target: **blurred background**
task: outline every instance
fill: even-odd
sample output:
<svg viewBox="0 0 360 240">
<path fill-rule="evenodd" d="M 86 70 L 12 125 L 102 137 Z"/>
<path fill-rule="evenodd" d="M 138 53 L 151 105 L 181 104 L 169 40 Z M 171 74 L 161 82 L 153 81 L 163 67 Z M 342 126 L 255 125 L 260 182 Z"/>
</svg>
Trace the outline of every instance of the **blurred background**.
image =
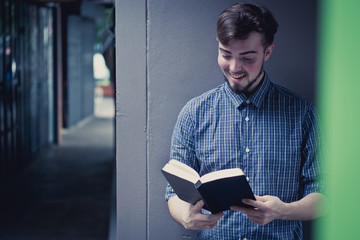
<svg viewBox="0 0 360 240">
<path fill-rule="evenodd" d="M 108 239 L 110 230 L 111 206 L 114 208 L 115 194 L 113 190 L 115 179 L 114 115 L 115 111 L 114 85 L 115 45 L 115 13 L 113 1 L 105 0 L 90 1 L 68 0 L 5 0 L 0 2 L 0 239 Z"/>
</svg>

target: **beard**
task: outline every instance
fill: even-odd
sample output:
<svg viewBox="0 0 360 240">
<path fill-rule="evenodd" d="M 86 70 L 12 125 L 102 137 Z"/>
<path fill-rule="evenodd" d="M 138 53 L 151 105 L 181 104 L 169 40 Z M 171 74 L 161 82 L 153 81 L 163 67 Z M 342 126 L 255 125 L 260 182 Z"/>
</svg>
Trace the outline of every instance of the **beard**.
<svg viewBox="0 0 360 240">
<path fill-rule="evenodd" d="M 237 94 L 243 94 L 248 97 L 252 94 L 255 90 L 254 90 L 250 92 L 249 89 L 254 86 L 254 85 L 259 79 L 263 72 L 263 68 L 264 64 L 263 62 L 259 72 L 255 78 L 251 80 L 249 80 L 248 84 L 244 87 L 240 89 L 241 88 L 236 88 L 236 86 L 232 87 L 228 79 L 224 73 L 224 78 L 227 83 L 232 90 L 234 92 Z M 259 83 L 263 80 L 261 79 L 260 79 Z M 247 72 L 246 75 L 248 75 Z"/>
</svg>

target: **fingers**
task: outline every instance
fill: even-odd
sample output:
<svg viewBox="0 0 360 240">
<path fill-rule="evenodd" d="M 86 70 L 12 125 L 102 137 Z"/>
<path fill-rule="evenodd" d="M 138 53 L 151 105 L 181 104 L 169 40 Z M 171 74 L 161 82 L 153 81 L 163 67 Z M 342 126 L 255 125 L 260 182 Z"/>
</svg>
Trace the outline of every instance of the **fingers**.
<svg viewBox="0 0 360 240">
<path fill-rule="evenodd" d="M 205 218 L 201 221 L 203 221 L 202 223 L 204 227 L 204 228 L 209 229 L 211 229 L 217 226 L 218 222 L 221 217 L 216 216 L 216 217 L 213 215 L 205 215 Z"/>
<path fill-rule="evenodd" d="M 231 210 L 245 212 L 246 210 L 246 208 L 245 207 L 237 206 L 231 206 L 230 208 Z"/>
<path fill-rule="evenodd" d="M 201 200 L 194 205 L 190 207 L 189 212 L 184 219 L 184 227 L 188 229 L 196 230 L 207 229 L 211 229 L 218 225 L 217 224 L 219 220 L 223 215 L 223 213 L 222 212 L 215 214 L 203 214 L 201 210 L 205 203 Z"/>
<path fill-rule="evenodd" d="M 239 211 L 249 216 L 258 217 L 260 217 L 261 213 L 257 208 L 249 208 L 238 206 L 233 206 L 229 209 L 236 211 Z"/>
<path fill-rule="evenodd" d="M 284 203 L 278 197 L 266 195 L 264 196 L 255 196 L 256 201 L 249 199 L 243 199 L 243 203 L 250 205 L 254 207 L 253 209 L 238 206 L 234 206 L 230 209 L 245 213 L 250 220 L 259 225 L 264 225 L 276 219 L 280 219 L 284 208 Z"/>
<path fill-rule="evenodd" d="M 193 210 L 197 212 L 201 212 L 201 210 L 204 205 L 204 201 L 202 200 L 198 201 L 195 205 L 192 206 Z"/>
<path fill-rule="evenodd" d="M 197 215 L 193 215 L 184 225 L 186 229 L 198 230 L 205 229 L 211 229 L 217 226 L 218 220 L 222 217 L 217 214 L 216 216 L 212 215 L 200 214 L 195 214 Z"/>
<path fill-rule="evenodd" d="M 225 213 L 221 212 L 220 213 L 208 215 L 209 216 L 211 220 L 213 220 L 217 222 L 224 214 Z"/>
<path fill-rule="evenodd" d="M 236 211 L 240 211 L 245 214 L 249 219 L 251 221 L 261 226 L 266 224 L 269 222 L 268 219 L 267 214 L 263 212 L 257 208 L 254 208 L 254 209 L 237 206 L 234 206 L 230 208 Z"/>
<path fill-rule="evenodd" d="M 262 226 L 268 223 L 264 218 L 258 217 L 252 217 L 248 216 L 249 219 L 256 224 Z"/>
<path fill-rule="evenodd" d="M 244 199 L 241 201 L 245 204 L 252 206 L 256 208 L 261 208 L 263 206 L 263 202 L 262 201 L 257 199 L 256 201 L 251 199 Z"/>
<path fill-rule="evenodd" d="M 204 206 L 205 205 L 203 200 L 201 200 L 196 203 L 196 204 L 191 207 L 192 209 L 190 210 L 194 213 L 201 213 L 203 216 L 202 211 L 202 209 Z M 220 213 L 213 214 L 209 214 L 205 215 L 209 221 L 217 221 L 223 216 L 223 212 L 218 212 Z"/>
<path fill-rule="evenodd" d="M 243 199 L 242 201 L 243 203 L 251 206 L 255 208 L 262 209 L 264 207 L 264 203 L 266 200 L 266 196 L 260 196 L 254 195 L 256 200 L 250 199 Z M 242 207 L 238 206 L 231 206 L 234 207 L 230 209 L 234 210 L 241 211 L 243 212 L 249 208 Z"/>
</svg>

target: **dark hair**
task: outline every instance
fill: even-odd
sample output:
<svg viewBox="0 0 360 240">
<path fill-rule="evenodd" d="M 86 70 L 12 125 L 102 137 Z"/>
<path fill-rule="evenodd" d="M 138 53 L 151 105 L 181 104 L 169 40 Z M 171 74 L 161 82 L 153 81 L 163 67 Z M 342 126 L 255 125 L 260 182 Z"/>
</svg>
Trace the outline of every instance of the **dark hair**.
<svg viewBox="0 0 360 240">
<path fill-rule="evenodd" d="M 218 18 L 217 25 L 217 38 L 222 44 L 227 45 L 231 40 L 236 39 L 246 39 L 249 33 L 255 31 L 260 33 L 263 35 L 263 39 L 262 43 L 264 47 L 266 47 L 272 44 L 274 39 L 274 36 L 277 31 L 278 24 L 270 11 L 264 7 L 258 5 L 252 4 L 242 4 L 238 3 L 228 8 L 221 13 Z"/>
</svg>

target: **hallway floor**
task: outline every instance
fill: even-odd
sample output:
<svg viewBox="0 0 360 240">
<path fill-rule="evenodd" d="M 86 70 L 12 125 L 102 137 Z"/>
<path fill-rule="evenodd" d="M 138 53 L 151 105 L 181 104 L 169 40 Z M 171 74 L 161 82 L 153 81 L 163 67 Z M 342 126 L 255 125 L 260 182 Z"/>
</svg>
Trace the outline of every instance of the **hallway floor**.
<svg viewBox="0 0 360 240">
<path fill-rule="evenodd" d="M 111 186 L 113 174 L 115 153 L 114 146 L 114 118 L 94 117 L 69 130 L 64 131 L 62 145 L 52 145 L 20 173 L 8 180 L 6 184 L 0 185 L 0 240 L 104 240 L 108 238 L 111 195 Z"/>
</svg>

